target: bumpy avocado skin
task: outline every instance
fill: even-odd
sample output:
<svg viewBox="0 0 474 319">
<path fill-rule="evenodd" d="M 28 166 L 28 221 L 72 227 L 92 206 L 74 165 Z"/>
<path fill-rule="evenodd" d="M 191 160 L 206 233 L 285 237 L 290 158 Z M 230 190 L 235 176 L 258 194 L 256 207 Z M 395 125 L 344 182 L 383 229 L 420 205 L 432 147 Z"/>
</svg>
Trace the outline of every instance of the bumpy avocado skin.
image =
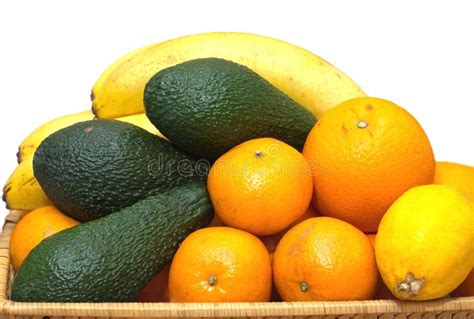
<svg viewBox="0 0 474 319">
<path fill-rule="evenodd" d="M 148 198 L 120 211 L 107 216 L 60 232 L 42 241 L 28 256 L 22 265 L 14 281 L 11 298 L 15 301 L 42 302 L 119 302 L 134 301 L 138 294 L 154 275 L 170 261 L 182 240 L 190 233 L 209 224 L 213 216 L 213 212 L 204 181 L 188 183 L 165 193 Z"/>
<path fill-rule="evenodd" d="M 98 218 L 132 205 L 140 200 L 160 193 L 199 177 L 193 169 L 194 160 L 162 139 L 137 126 L 123 122 L 111 120 L 92 120 L 75 124 L 54 133 L 43 141 L 35 153 L 33 165 L 35 176 L 50 199 L 61 211 L 82 222 Z"/>
<path fill-rule="evenodd" d="M 246 67 L 233 62 L 217 58 L 204 58 L 185 62 L 160 71 L 150 79 L 145 88 L 144 97 L 145 110 L 151 122 L 174 144 L 186 151 L 211 160 L 215 159 L 234 146 L 251 139 L 262 137 L 272 137 L 288 143 L 299 150 L 303 148 L 307 135 L 316 122 L 314 115 L 291 99 L 253 71 Z"/>
</svg>

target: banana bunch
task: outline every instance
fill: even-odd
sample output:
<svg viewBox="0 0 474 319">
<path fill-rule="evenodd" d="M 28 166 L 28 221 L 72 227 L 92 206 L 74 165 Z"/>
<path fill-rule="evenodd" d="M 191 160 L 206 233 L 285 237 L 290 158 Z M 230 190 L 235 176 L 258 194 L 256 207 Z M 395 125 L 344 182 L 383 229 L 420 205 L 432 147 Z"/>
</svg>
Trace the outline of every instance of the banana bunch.
<svg viewBox="0 0 474 319">
<path fill-rule="evenodd" d="M 43 140 L 53 133 L 61 129 L 76 123 L 93 119 L 94 116 L 91 110 L 81 112 L 56 118 L 40 126 L 28 135 L 20 145 L 17 155 L 19 164 L 13 172 L 3 188 L 3 200 L 7 203 L 7 208 L 11 209 L 28 211 L 42 206 L 51 205 L 50 201 L 35 178 L 33 170 L 33 158 L 34 153 Z M 138 126 L 158 136 L 163 137 L 161 133 L 153 126 L 144 113 L 118 118 L 118 120 L 130 123 Z"/>
<path fill-rule="evenodd" d="M 102 74 L 93 87 L 91 96 L 94 114 L 99 118 L 112 118 L 144 112 L 143 97 L 144 88 L 149 79 L 160 70 L 188 60 L 207 57 L 216 57 L 221 58 L 245 65 L 257 73 L 301 105 L 308 109 L 318 118 L 330 108 L 350 98 L 366 96 L 360 87 L 339 70 L 315 54 L 296 46 L 279 40 L 257 35 L 242 33 L 221 33 L 200 34 L 183 37 L 148 46 L 134 51 L 121 58 L 114 63 Z"/>
</svg>

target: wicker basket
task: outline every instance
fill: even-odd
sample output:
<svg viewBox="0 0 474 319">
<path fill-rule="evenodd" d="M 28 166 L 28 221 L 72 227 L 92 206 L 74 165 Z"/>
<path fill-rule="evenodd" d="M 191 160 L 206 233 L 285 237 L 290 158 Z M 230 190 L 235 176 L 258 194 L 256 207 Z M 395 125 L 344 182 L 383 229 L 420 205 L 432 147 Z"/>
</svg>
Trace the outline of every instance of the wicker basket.
<svg viewBox="0 0 474 319">
<path fill-rule="evenodd" d="M 9 300 L 9 288 L 13 279 L 8 248 L 10 235 L 14 226 L 25 213 L 13 211 L 7 215 L 0 243 L 0 299 L 1 309 L 0 313 L 9 318 L 73 317 L 77 318 L 96 317 L 110 317 L 133 318 L 155 317 L 176 318 L 188 317 L 201 318 L 217 317 L 260 318 L 264 317 L 285 318 L 297 317 L 302 318 L 348 318 L 363 319 L 367 318 L 400 319 L 408 318 L 413 319 L 437 318 L 474 319 L 474 298 L 448 298 L 440 300 L 427 302 L 404 302 L 392 300 L 386 300 L 335 302 L 305 302 L 239 303 L 196 303 L 192 304 L 168 303 L 32 303 L 14 302 Z"/>
</svg>

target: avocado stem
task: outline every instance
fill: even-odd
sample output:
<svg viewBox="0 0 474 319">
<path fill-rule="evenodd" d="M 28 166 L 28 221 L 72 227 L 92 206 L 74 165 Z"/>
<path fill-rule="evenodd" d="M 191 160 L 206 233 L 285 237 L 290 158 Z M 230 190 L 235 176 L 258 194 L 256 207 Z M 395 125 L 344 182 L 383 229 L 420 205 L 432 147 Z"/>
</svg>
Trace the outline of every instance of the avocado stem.
<svg viewBox="0 0 474 319">
<path fill-rule="evenodd" d="M 412 272 L 408 272 L 404 281 L 398 283 L 397 287 L 397 291 L 401 293 L 402 294 L 407 294 L 410 296 L 417 296 L 419 293 L 422 287 L 424 282 L 424 278 L 416 278 L 414 274 Z"/>
</svg>

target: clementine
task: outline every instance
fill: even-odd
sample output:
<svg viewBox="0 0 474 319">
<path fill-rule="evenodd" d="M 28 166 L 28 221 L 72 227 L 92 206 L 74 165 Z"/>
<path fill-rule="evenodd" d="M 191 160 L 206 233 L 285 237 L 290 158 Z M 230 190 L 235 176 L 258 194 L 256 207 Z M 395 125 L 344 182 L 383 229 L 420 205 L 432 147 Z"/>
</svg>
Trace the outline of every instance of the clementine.
<svg viewBox="0 0 474 319">
<path fill-rule="evenodd" d="M 272 281 L 270 257 L 263 243 L 256 237 L 248 232 L 228 227 L 209 227 L 198 230 L 187 237 L 180 246 L 172 261 L 169 276 L 169 293 L 171 302 L 262 302 L 270 300 Z"/>
<path fill-rule="evenodd" d="M 67 216 L 53 206 L 43 206 L 45 207 L 38 208 L 25 215 L 16 225 L 11 235 L 10 244 L 10 253 L 12 265 L 15 271 L 17 271 L 29 253 L 34 248 L 44 239 L 62 230 L 78 225 L 79 222 Z"/>
<path fill-rule="evenodd" d="M 208 183 L 209 194 L 216 212 L 224 224 L 250 232 L 256 235 L 270 235 L 275 234 L 284 229 L 303 215 L 309 206 L 312 194 L 312 178 L 305 159 L 296 149 L 282 142 L 272 138 L 261 138 L 245 142 L 235 147 L 219 158 L 212 167 L 209 174 Z"/>
<path fill-rule="evenodd" d="M 278 291 L 284 301 L 350 300 L 361 300 L 370 299 L 374 296 L 377 280 L 377 269 L 373 248 L 365 235 L 355 227 L 343 221 L 328 217 L 317 217 L 308 219 L 296 225 L 285 234 L 278 245 L 274 255 L 273 267 L 275 284 Z"/>
</svg>

